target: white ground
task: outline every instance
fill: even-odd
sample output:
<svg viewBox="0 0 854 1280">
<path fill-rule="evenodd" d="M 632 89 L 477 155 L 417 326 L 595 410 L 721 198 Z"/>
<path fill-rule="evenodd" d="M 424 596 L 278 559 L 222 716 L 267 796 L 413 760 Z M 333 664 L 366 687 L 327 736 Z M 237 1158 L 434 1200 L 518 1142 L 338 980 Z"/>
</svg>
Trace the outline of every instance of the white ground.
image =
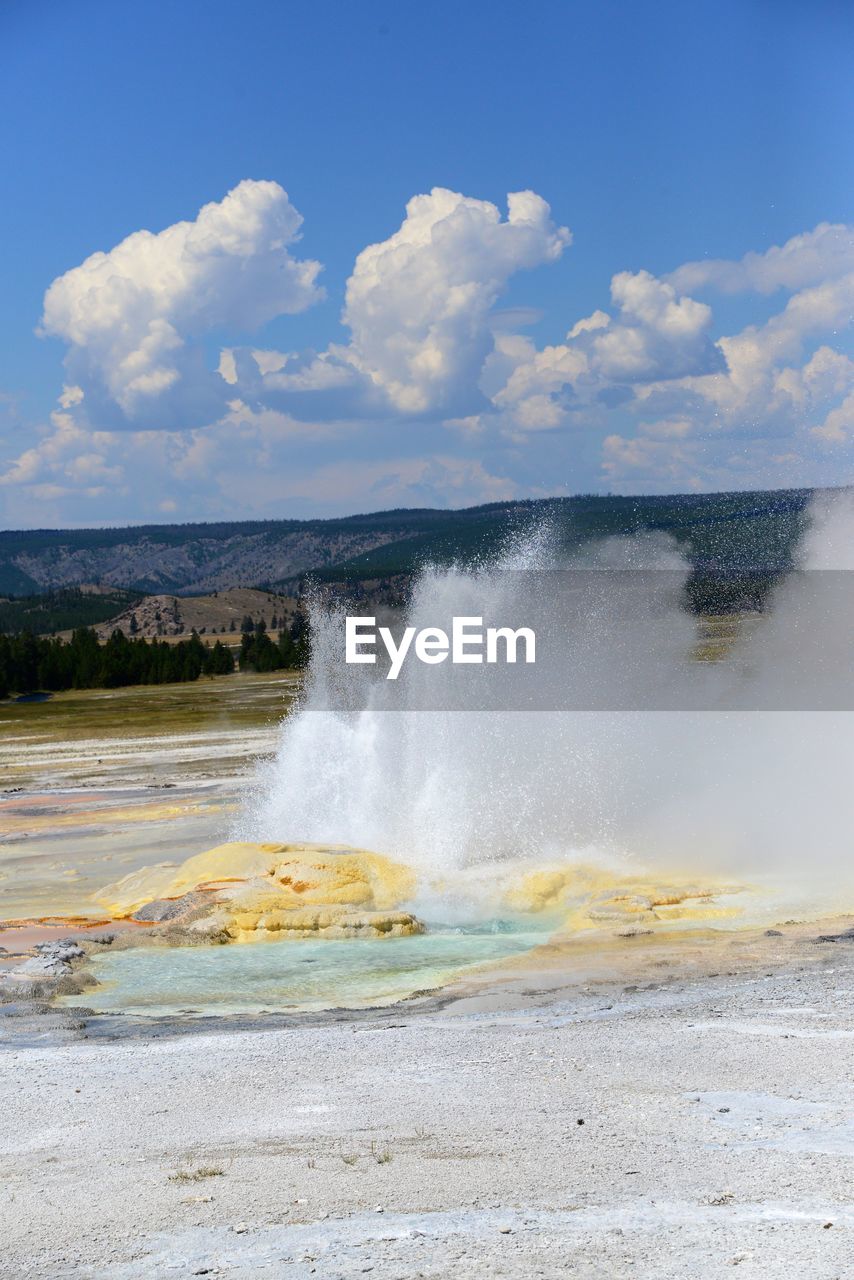
<svg viewBox="0 0 854 1280">
<path fill-rule="evenodd" d="M 433 1012 L 407 1009 L 324 1025 L 106 1041 L 45 1038 L 0 1054 L 0 1276 L 95 1277 L 106 1280 L 204 1275 L 241 1278 L 302 1277 L 586 1277 L 697 1280 L 737 1274 L 741 1280 L 848 1277 L 854 1265 L 854 945 L 793 942 L 787 963 L 706 978 L 675 978 L 643 991 L 595 984 L 583 990 L 519 980 L 496 1001 L 463 999 Z"/>
</svg>

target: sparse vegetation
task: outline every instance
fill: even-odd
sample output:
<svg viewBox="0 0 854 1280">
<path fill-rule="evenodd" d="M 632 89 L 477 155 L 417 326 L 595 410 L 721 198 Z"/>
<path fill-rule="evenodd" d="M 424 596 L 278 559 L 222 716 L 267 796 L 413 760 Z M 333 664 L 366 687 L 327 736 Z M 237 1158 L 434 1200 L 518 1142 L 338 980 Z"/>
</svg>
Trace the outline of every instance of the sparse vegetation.
<svg viewBox="0 0 854 1280">
<path fill-rule="evenodd" d="M 379 1165 L 385 1165 L 393 1161 L 393 1153 L 388 1146 L 372 1141 L 368 1150 L 360 1152 L 356 1151 L 340 1152 L 340 1158 L 347 1167 L 357 1167 L 360 1160 L 373 1161 Z M 315 1167 L 313 1159 L 309 1159 L 309 1167 Z"/>
<path fill-rule="evenodd" d="M 222 1167 L 211 1165 L 202 1165 L 192 1169 L 181 1169 L 170 1175 L 169 1181 L 182 1184 L 199 1182 L 210 1178 L 223 1176 L 225 1171 Z"/>
</svg>

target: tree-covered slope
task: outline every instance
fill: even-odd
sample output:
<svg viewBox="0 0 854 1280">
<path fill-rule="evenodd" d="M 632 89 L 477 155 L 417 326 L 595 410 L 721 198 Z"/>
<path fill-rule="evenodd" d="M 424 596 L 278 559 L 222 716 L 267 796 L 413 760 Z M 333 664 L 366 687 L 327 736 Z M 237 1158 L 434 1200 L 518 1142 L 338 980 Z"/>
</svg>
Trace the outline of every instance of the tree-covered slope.
<svg viewBox="0 0 854 1280">
<path fill-rule="evenodd" d="M 809 490 L 633 497 L 582 497 L 499 503 L 461 510 L 401 509 L 329 520 L 287 520 L 158 525 L 121 529 L 15 531 L 0 533 L 0 593 L 19 595 L 53 591 L 86 583 L 145 593 L 195 594 L 241 586 L 289 586 L 308 571 L 323 578 L 384 576 L 410 572 L 426 561 L 448 562 L 493 553 L 512 532 L 547 519 L 564 545 L 574 548 L 592 537 L 658 530 L 673 536 L 696 566 L 741 568 L 785 565 L 802 526 Z"/>
</svg>

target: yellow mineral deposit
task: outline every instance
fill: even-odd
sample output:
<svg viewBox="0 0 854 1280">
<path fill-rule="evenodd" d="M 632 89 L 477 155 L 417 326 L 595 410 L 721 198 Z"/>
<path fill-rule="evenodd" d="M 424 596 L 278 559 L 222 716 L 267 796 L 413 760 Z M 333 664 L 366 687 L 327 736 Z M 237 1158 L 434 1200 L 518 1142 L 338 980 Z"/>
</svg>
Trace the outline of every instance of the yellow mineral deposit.
<svg viewBox="0 0 854 1280">
<path fill-rule="evenodd" d="M 221 845 L 188 859 L 178 867 L 163 863 L 135 871 L 93 895 L 93 901 L 116 919 L 133 918 L 185 928 L 192 934 L 242 942 L 287 937 L 373 937 L 400 936 L 423 931 L 419 920 L 407 910 L 419 887 L 413 870 L 382 855 L 341 845 L 233 842 Z M 535 915 L 554 923 L 555 938 L 595 930 L 648 928 L 735 919 L 743 913 L 739 905 L 726 900 L 745 891 L 744 886 L 721 883 L 655 879 L 624 875 L 611 868 L 567 864 L 520 873 L 504 892 L 501 909 L 521 917 Z M 439 887 L 447 896 L 454 888 L 447 882 Z"/>
<path fill-rule="evenodd" d="M 559 922 L 558 935 L 611 926 L 654 928 L 675 922 L 705 922 L 738 918 L 743 912 L 739 905 L 720 900 L 747 892 L 746 886 L 736 884 L 692 881 L 683 883 L 620 875 L 612 870 L 580 865 L 539 869 L 527 874 L 505 894 L 505 906 L 514 912 L 553 915 Z"/>
<path fill-rule="evenodd" d="M 94 901 L 116 918 L 126 918 L 153 904 L 178 904 L 189 895 L 194 895 L 193 918 L 187 928 L 209 932 L 215 927 L 233 941 L 251 941 L 280 936 L 303 937 L 399 936 L 423 931 L 416 917 L 398 908 L 414 895 L 415 883 L 413 871 L 381 855 L 344 846 L 237 842 L 222 845 L 190 858 L 177 869 L 164 865 L 142 868 L 94 894 Z M 209 898 L 209 905 L 199 913 L 197 902 Z"/>
</svg>

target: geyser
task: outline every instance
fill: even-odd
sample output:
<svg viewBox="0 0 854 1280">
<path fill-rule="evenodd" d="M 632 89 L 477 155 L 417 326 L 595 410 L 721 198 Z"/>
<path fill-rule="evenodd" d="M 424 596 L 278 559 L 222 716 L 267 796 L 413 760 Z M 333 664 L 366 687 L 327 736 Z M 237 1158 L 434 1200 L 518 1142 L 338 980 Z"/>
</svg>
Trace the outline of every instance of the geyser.
<svg viewBox="0 0 854 1280">
<path fill-rule="evenodd" d="M 544 585 L 554 569 L 598 569 L 572 598 L 554 602 L 562 633 L 561 659 L 544 665 L 552 711 L 539 685 L 535 709 L 527 711 L 517 683 L 525 667 L 490 667 L 488 696 L 470 668 L 412 665 L 395 682 L 379 681 L 370 668 L 343 665 L 343 610 L 317 602 L 312 609 L 313 656 L 299 705 L 283 722 L 277 756 L 262 769 L 236 833 L 245 839 L 333 842 L 373 849 L 414 867 L 425 895 L 452 886 L 465 914 L 478 899 L 490 900 L 507 867 L 599 861 L 764 879 L 826 904 L 851 907 L 854 804 L 850 782 L 854 721 L 850 708 L 854 620 L 847 574 L 795 573 L 778 585 L 763 615 L 747 628 L 721 662 L 698 662 L 699 622 L 682 605 L 689 567 L 675 543 L 659 535 L 607 540 L 571 560 L 557 551 L 547 526 L 516 538 L 503 557 L 475 567 L 425 568 L 416 579 L 403 623 L 416 629 L 450 626 L 455 615 L 509 620 L 514 627 L 550 611 Z M 798 555 L 801 570 L 852 569 L 854 497 L 844 492 L 815 500 Z M 644 590 L 608 592 L 604 570 L 614 573 L 614 583 L 639 570 Z M 816 679 L 804 703 L 797 696 Z"/>
</svg>

